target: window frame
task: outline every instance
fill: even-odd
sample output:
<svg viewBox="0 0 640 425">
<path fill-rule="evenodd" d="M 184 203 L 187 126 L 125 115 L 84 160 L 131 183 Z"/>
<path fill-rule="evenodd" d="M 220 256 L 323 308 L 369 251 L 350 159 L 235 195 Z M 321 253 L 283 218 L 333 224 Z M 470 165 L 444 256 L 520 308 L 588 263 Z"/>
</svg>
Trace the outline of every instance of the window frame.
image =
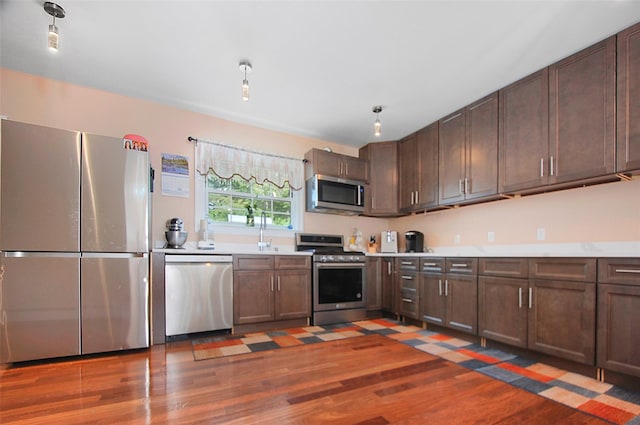
<svg viewBox="0 0 640 425">
<path fill-rule="evenodd" d="M 196 231 L 200 231 L 200 221 L 205 217 L 208 223 L 207 230 L 210 234 L 221 234 L 252 235 L 256 234 L 259 228 L 259 215 L 255 219 L 255 227 L 250 227 L 240 223 L 218 222 L 214 222 L 209 219 L 208 210 L 208 192 L 206 182 L 207 176 L 195 172 L 195 215 Z M 292 189 L 291 208 L 291 229 L 279 227 L 267 226 L 267 230 L 269 235 L 277 237 L 283 237 L 292 236 L 303 230 L 304 204 L 304 189 L 296 191 Z"/>
</svg>

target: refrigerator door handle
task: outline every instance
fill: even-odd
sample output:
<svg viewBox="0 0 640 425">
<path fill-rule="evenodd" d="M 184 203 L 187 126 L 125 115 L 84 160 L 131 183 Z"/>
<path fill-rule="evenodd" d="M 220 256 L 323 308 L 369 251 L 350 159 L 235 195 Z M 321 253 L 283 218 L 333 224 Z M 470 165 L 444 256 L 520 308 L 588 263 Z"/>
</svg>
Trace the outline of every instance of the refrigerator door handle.
<svg viewBox="0 0 640 425">
<path fill-rule="evenodd" d="M 148 253 L 109 253 L 87 252 L 83 252 L 81 255 L 82 258 L 146 258 L 148 255 Z"/>
<path fill-rule="evenodd" d="M 1 253 L 1 257 L 10 258 L 25 258 L 29 257 L 34 258 L 80 258 L 80 253 L 76 252 L 41 252 L 19 251 L 5 251 Z"/>
</svg>

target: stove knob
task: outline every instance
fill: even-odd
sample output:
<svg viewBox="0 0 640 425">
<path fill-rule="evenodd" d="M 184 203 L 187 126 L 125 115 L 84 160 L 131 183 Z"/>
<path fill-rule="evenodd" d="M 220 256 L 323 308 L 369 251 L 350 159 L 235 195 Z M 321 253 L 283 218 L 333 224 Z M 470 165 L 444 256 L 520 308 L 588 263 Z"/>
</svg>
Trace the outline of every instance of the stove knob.
<svg viewBox="0 0 640 425">
<path fill-rule="evenodd" d="M 329 262 L 334 260 L 333 256 L 329 255 L 323 257 L 323 261 Z"/>
</svg>

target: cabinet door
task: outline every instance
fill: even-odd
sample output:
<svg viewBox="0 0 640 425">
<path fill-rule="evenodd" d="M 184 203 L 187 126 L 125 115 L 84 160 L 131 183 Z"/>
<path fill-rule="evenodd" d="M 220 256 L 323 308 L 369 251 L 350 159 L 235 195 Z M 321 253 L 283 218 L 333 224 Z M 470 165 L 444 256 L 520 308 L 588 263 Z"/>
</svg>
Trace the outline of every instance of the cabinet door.
<svg viewBox="0 0 640 425">
<path fill-rule="evenodd" d="M 506 87 L 499 92 L 499 192 L 508 193 L 541 186 L 546 183 L 548 175 L 543 168 L 549 156 L 548 152 L 549 138 L 548 128 L 549 122 L 549 86 L 548 67 Z"/>
<path fill-rule="evenodd" d="M 528 333 L 528 345 L 530 349 L 585 364 L 594 365 L 595 355 L 595 283 L 574 282 L 559 280 L 548 280 L 530 279 L 529 284 L 531 297 L 528 301 L 529 306 Z"/>
<path fill-rule="evenodd" d="M 368 180 L 367 165 L 367 161 L 363 160 L 359 158 L 347 156 L 346 155 L 341 157 L 343 165 L 343 170 L 342 176 L 348 179 L 365 182 L 369 181 Z"/>
<path fill-rule="evenodd" d="M 268 271 L 235 271 L 234 276 L 234 324 L 242 324 L 269 321 L 274 320 L 274 276 L 272 272 Z"/>
<path fill-rule="evenodd" d="M 410 211 L 413 207 L 415 203 L 416 189 L 417 163 L 417 152 L 416 148 L 417 138 L 417 134 L 412 134 L 399 142 L 399 207 L 401 211 Z"/>
<path fill-rule="evenodd" d="M 465 158 L 465 111 L 461 110 L 441 120 L 439 124 L 439 203 L 444 205 L 459 202 L 464 200 Z"/>
<path fill-rule="evenodd" d="M 597 366 L 614 371 L 640 377 L 640 331 L 638 327 L 640 320 L 640 281 L 638 286 L 633 286 L 598 284 L 598 301 Z"/>
<path fill-rule="evenodd" d="M 445 322 L 446 301 L 444 287 L 445 283 L 443 274 L 422 274 L 421 279 L 421 305 L 422 319 L 426 322 L 444 326 Z"/>
<path fill-rule="evenodd" d="M 480 276 L 478 280 L 478 321 L 479 335 L 497 341 L 516 346 L 527 348 L 527 307 L 526 302 L 528 283 L 527 279 L 520 279 L 496 277 Z"/>
<path fill-rule="evenodd" d="M 498 168 L 498 96 L 497 92 L 467 107 L 466 122 L 466 158 L 465 162 L 466 166 L 464 185 L 465 199 L 470 200 L 497 194 Z"/>
<path fill-rule="evenodd" d="M 368 145 L 370 174 L 369 172 L 369 189 L 370 195 L 369 211 L 371 215 L 389 215 L 398 213 L 398 146 L 396 142 L 381 142 Z"/>
<path fill-rule="evenodd" d="M 395 273 L 394 258 L 390 257 L 382 258 L 381 269 L 381 280 L 382 302 L 382 309 L 393 314 L 397 314 L 398 310 L 396 306 Z"/>
<path fill-rule="evenodd" d="M 439 138 L 438 131 L 438 124 L 437 122 L 417 132 L 416 147 L 417 172 L 415 174 L 418 179 L 417 184 L 416 205 L 416 209 L 426 209 L 438 205 L 438 143 Z"/>
<path fill-rule="evenodd" d="M 549 169 L 552 183 L 572 181 L 609 174 L 615 171 L 615 53 L 616 46 L 615 37 L 611 37 L 551 66 L 549 71 L 550 87 L 550 147 L 551 155 Z"/>
<path fill-rule="evenodd" d="M 312 159 L 313 173 L 338 177 L 342 177 L 342 171 L 343 165 L 340 159 L 341 155 L 318 149 L 313 149 L 312 154 L 313 154 Z"/>
<path fill-rule="evenodd" d="M 382 259 L 378 257 L 367 257 L 366 274 L 366 283 L 367 287 L 366 296 L 366 309 L 370 311 L 382 309 L 382 287 L 381 283 L 382 275 L 381 277 L 382 269 Z"/>
<path fill-rule="evenodd" d="M 275 301 L 275 320 L 310 317 L 311 313 L 311 275 L 310 270 L 281 270 L 277 272 L 275 286 L 275 292 L 276 296 Z"/>
<path fill-rule="evenodd" d="M 455 329 L 472 334 L 477 334 L 477 276 L 451 275 L 447 274 L 445 280 L 446 314 L 446 326 Z"/>
<path fill-rule="evenodd" d="M 618 34 L 617 39 L 618 46 L 617 53 L 617 171 L 620 172 L 640 169 L 640 103 L 636 100 L 640 98 L 640 23 Z"/>
</svg>

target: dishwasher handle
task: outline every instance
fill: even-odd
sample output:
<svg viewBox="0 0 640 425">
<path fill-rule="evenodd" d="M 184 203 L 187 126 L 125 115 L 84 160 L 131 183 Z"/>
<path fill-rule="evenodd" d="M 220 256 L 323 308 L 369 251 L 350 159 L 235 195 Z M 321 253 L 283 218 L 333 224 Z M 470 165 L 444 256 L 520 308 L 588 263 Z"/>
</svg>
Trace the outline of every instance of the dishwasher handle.
<svg viewBox="0 0 640 425">
<path fill-rule="evenodd" d="M 232 255 L 185 255 L 179 254 L 177 255 L 165 255 L 165 263 L 232 263 Z"/>
</svg>

